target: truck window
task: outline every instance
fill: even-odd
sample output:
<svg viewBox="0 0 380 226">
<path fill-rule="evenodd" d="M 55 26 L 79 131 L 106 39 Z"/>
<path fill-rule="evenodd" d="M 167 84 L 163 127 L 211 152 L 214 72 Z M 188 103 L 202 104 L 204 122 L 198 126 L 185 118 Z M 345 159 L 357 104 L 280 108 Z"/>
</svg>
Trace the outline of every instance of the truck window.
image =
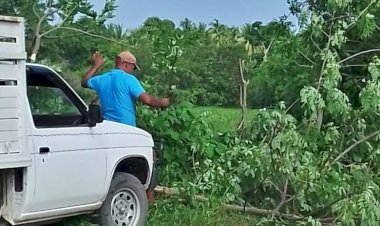
<svg viewBox="0 0 380 226">
<path fill-rule="evenodd" d="M 29 103 L 35 126 L 38 128 L 43 128 L 75 126 L 85 125 L 85 123 L 83 114 L 82 114 L 62 88 L 57 85 L 58 81 L 54 82 L 54 77 L 49 77 L 49 74 L 43 74 L 27 73 L 28 86 L 27 87 L 27 92 Z"/>
<path fill-rule="evenodd" d="M 79 115 L 80 113 L 73 103 L 68 99 L 61 89 L 55 87 L 33 86 L 28 86 L 27 92 L 28 92 L 29 99 L 31 110 L 33 115 L 61 115 L 68 114 Z"/>
</svg>

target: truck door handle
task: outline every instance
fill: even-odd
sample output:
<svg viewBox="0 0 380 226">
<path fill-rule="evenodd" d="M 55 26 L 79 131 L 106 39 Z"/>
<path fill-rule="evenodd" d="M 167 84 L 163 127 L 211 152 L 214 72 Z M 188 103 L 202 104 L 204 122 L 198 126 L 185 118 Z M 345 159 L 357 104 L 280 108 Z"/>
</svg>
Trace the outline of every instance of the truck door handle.
<svg viewBox="0 0 380 226">
<path fill-rule="evenodd" d="M 40 154 L 49 153 L 50 151 L 49 147 L 40 147 L 39 150 Z"/>
</svg>

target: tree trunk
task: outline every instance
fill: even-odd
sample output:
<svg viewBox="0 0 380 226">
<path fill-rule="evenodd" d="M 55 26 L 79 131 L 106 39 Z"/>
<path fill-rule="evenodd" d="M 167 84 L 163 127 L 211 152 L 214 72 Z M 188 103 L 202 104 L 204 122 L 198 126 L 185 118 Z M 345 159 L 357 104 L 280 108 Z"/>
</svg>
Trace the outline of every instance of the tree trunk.
<svg viewBox="0 0 380 226">
<path fill-rule="evenodd" d="M 37 57 L 38 52 L 40 48 L 41 40 L 41 36 L 40 34 L 36 32 L 33 44 L 32 45 L 32 50 L 30 58 L 31 62 L 35 62 Z"/>
<path fill-rule="evenodd" d="M 239 59 L 239 64 L 241 81 L 240 88 L 240 99 L 241 115 L 241 119 L 238 128 L 240 135 L 241 138 L 244 134 L 246 127 L 246 111 L 247 101 L 246 103 L 247 95 L 247 87 L 249 83 L 249 80 L 246 80 L 244 76 L 243 67 L 243 63 L 241 59 Z"/>
</svg>

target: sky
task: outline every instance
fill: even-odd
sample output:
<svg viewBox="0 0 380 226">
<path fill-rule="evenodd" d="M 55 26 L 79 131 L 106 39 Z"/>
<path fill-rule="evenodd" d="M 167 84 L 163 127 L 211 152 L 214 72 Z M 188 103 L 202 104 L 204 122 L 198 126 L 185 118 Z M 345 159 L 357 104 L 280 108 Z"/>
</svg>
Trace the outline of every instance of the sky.
<svg viewBox="0 0 380 226">
<path fill-rule="evenodd" d="M 289 13 L 287 2 L 286 0 L 234 0 L 230 1 L 222 0 L 138 0 L 117 0 L 118 8 L 113 19 L 109 22 L 120 24 L 126 29 L 131 29 L 140 27 L 147 18 L 155 16 L 161 19 L 171 19 L 177 26 L 183 19 L 187 18 L 196 23 L 202 22 L 207 24 L 212 23 L 214 19 L 218 19 L 220 23 L 230 26 L 235 26 L 240 27 L 244 24 L 259 21 L 266 23 L 278 18 Z M 99 10 L 104 4 L 105 0 L 89 0 L 95 5 L 95 9 Z"/>
</svg>

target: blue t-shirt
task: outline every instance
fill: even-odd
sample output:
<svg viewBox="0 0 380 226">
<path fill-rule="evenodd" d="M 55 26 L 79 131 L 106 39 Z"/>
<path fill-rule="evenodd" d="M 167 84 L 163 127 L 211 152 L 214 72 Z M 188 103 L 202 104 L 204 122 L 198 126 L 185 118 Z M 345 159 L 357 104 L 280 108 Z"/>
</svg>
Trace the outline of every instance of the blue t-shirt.
<svg viewBox="0 0 380 226">
<path fill-rule="evenodd" d="M 123 71 L 119 69 L 115 69 L 97 76 L 92 77 L 88 80 L 87 85 L 90 89 L 94 89 L 97 93 L 99 97 L 102 108 L 104 119 L 107 120 L 127 124 L 132 126 L 136 126 L 135 117 L 135 109 L 134 104 L 137 99 L 141 94 L 145 92 L 144 89 L 136 77 Z"/>
</svg>

